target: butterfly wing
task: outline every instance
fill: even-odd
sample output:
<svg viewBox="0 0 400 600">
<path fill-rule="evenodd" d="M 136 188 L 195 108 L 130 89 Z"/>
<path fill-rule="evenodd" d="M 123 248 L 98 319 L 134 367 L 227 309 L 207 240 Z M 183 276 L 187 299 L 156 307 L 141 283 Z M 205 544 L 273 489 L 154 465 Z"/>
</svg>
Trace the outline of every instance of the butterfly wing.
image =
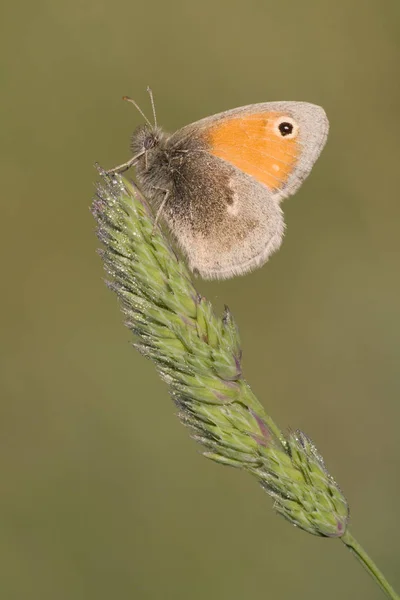
<svg viewBox="0 0 400 600">
<path fill-rule="evenodd" d="M 210 153 L 232 164 L 265 185 L 277 199 L 282 199 L 291 195 L 298 189 L 311 170 L 326 142 L 329 129 L 329 123 L 324 110 L 317 105 L 303 102 L 269 102 L 237 108 L 203 119 L 180 130 L 171 138 L 171 142 L 199 136 L 205 141 Z M 278 128 L 286 123 L 294 128 L 290 132 Z"/>
<path fill-rule="evenodd" d="M 329 124 L 322 108 L 307 103 L 281 102 L 259 104 L 232 110 L 205 119 L 181 129 L 169 139 L 169 146 L 179 157 L 179 167 L 174 169 L 172 198 L 168 202 L 164 214 L 189 260 L 190 267 L 206 278 L 225 278 L 245 273 L 263 264 L 281 244 L 284 228 L 282 212 L 279 205 L 280 200 L 294 193 L 308 174 L 325 144 Z"/>
<path fill-rule="evenodd" d="M 189 155 L 175 172 L 173 191 L 163 210 L 163 215 L 188 259 L 190 268 L 206 279 L 218 278 L 223 279 L 246 273 L 264 263 L 270 254 L 278 248 L 281 242 L 284 228 L 282 212 L 278 202 L 273 199 L 266 188 L 251 177 L 217 157 L 202 152 Z"/>
</svg>

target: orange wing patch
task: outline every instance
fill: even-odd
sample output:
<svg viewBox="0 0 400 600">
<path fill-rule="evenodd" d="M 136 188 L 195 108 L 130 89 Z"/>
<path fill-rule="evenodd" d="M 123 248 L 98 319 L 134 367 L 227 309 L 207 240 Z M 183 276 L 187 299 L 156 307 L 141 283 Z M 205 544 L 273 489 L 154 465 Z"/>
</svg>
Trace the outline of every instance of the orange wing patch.
<svg viewBox="0 0 400 600">
<path fill-rule="evenodd" d="M 282 136 L 276 126 L 287 114 L 279 112 L 267 112 L 227 118 L 212 126 L 208 132 L 207 139 L 212 154 L 232 164 L 265 185 L 273 191 L 283 187 L 293 171 L 300 153 L 300 146 L 297 136 Z"/>
</svg>

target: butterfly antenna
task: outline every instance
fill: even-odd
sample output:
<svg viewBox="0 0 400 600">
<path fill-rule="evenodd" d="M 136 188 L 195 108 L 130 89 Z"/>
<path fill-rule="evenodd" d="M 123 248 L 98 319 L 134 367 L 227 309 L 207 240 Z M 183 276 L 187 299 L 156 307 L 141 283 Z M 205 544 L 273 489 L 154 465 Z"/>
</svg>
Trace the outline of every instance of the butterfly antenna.
<svg viewBox="0 0 400 600">
<path fill-rule="evenodd" d="M 147 90 L 148 94 L 149 93 L 152 109 L 154 121 L 154 127 L 157 127 L 157 122 L 155 106 L 153 94 L 151 89 L 148 85 Z"/>
<path fill-rule="evenodd" d="M 138 111 L 142 116 L 147 123 L 152 127 L 152 124 L 135 101 L 131 98 L 127 96 L 123 96 L 123 100 L 124 100 L 133 104 Z"/>
</svg>

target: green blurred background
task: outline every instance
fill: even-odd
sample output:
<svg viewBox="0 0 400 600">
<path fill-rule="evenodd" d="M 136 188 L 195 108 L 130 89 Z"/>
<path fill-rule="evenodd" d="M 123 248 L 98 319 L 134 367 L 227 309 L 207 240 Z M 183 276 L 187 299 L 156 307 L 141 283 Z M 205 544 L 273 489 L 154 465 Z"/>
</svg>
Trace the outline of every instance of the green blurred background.
<svg viewBox="0 0 400 600">
<path fill-rule="evenodd" d="M 94 191 L 95 160 L 109 168 L 129 158 L 129 136 L 142 117 L 120 97 L 131 94 L 150 115 L 146 85 L 153 86 L 159 122 L 169 131 L 205 116 L 240 105 L 271 100 L 307 100 L 324 106 L 331 121 L 330 140 L 312 174 L 298 194 L 284 203 L 287 233 L 282 249 L 261 269 L 248 276 L 221 283 L 196 283 L 219 311 L 227 302 L 241 327 L 245 375 L 271 415 L 282 428 L 301 428 L 314 440 L 351 503 L 352 529 L 395 586 L 400 588 L 399 551 L 400 284 L 399 117 L 400 6 L 397 0 L 320 0 L 182 1 L 72 0 L 68 2 L 24 1 L 3 6 L 1 43 L 2 183 L 2 328 L 0 450 L 0 551 L 1 597 L 7 600 L 212 599 L 275 598 L 326 599 L 382 598 L 380 591 L 338 541 L 314 538 L 290 526 L 273 513 L 270 500 L 249 476 L 207 462 L 178 420 L 164 384 L 156 376 L 153 366 L 133 350 L 114 296 L 105 288 L 89 204 Z"/>
</svg>

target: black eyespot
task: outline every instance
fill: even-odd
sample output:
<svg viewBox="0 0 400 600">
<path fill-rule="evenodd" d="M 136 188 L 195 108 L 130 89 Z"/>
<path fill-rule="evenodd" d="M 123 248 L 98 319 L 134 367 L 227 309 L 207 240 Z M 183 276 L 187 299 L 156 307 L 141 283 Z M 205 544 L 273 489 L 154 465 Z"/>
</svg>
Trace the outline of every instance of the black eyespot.
<svg viewBox="0 0 400 600">
<path fill-rule="evenodd" d="M 282 136 L 283 137 L 287 135 L 290 135 L 293 131 L 294 127 L 292 123 L 284 121 L 285 122 L 280 123 L 278 127 L 279 130 Z"/>
</svg>

